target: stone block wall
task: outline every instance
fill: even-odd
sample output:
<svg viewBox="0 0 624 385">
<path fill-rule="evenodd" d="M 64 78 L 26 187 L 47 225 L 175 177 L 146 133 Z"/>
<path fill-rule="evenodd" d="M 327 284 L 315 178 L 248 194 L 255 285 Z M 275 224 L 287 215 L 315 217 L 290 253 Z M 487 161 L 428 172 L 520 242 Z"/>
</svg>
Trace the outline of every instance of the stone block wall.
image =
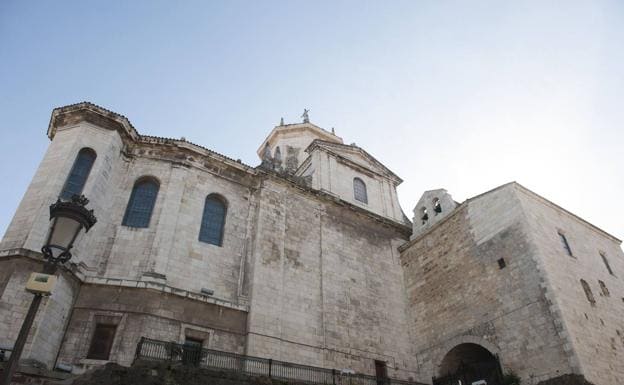
<svg viewBox="0 0 624 385">
<path fill-rule="evenodd" d="M 137 345 L 141 337 L 183 343 L 186 337 L 190 337 L 203 340 L 203 346 L 207 348 L 238 353 L 242 353 L 244 349 L 247 312 L 244 307 L 226 306 L 190 298 L 181 294 L 157 292 L 152 289 L 147 289 L 85 284 L 80 291 L 63 342 L 58 361 L 86 368 L 101 363 L 87 358 L 95 326 L 99 322 L 118 325 L 109 360 L 124 365 L 130 365 L 134 359 Z"/>
<path fill-rule="evenodd" d="M 14 268 L 26 254 L 36 259 L 41 257 L 36 253 L 44 243 L 49 221 L 48 206 L 57 199 L 79 151 L 87 146 L 98 154 L 82 192 L 91 200 L 88 207 L 94 209 L 99 221 L 92 230 L 78 240 L 72 252 L 72 262 L 80 279 L 92 277 L 133 280 L 141 280 L 146 272 L 161 273 L 168 285 L 198 293 L 203 288 L 213 289 L 215 297 L 239 303 L 246 239 L 248 235 L 249 189 L 241 176 L 210 160 L 203 162 L 204 169 L 191 168 L 186 158 L 181 159 L 163 149 L 154 149 L 149 144 L 132 147 L 124 144 L 118 132 L 83 121 L 59 128 L 0 245 L 2 272 L 2 295 L 0 317 L 4 318 L 1 342 L 12 346 L 33 296 L 23 291 L 28 273 L 42 269 L 36 263 L 28 268 Z M 37 349 L 26 348 L 22 357 L 35 359 L 50 367 L 54 363 L 77 290 L 77 280 L 70 284 L 61 277 L 52 296 L 42 303 L 30 339 Z M 160 181 L 159 193 L 148 229 L 134 229 L 121 225 L 126 206 L 135 180 L 144 175 L 153 176 Z M 229 202 L 223 247 L 208 245 L 197 241 L 205 197 L 211 193 L 219 193 Z"/>
<path fill-rule="evenodd" d="M 366 215 L 358 214 L 332 202 L 325 202 L 278 179 L 266 178 L 258 195 L 258 209 L 251 278 L 251 297 L 247 354 L 323 367 L 350 368 L 363 373 L 374 374 L 374 359 L 387 362 L 390 376 L 405 378 L 414 375 L 405 320 L 402 276 L 396 248 L 406 240 L 409 230 L 383 225 Z"/>
<path fill-rule="evenodd" d="M 97 156 L 83 190 L 84 194 L 91 200 L 89 207 L 98 213 L 98 228 L 106 227 L 108 220 L 106 214 L 110 208 L 111 186 L 115 186 L 114 179 L 119 173 L 122 143 L 117 132 L 101 128 L 88 123 L 83 122 L 77 125 L 63 128 L 57 132 L 49 147 L 10 224 L 0 244 L 0 250 L 20 248 L 36 251 L 40 250 L 47 234 L 49 223 L 49 205 L 56 201 L 63 187 L 80 149 L 88 147 L 94 150 Z M 75 243 L 72 262 L 77 263 L 83 262 L 89 265 L 97 264 L 94 249 L 97 241 L 92 237 L 83 237 Z"/>
<path fill-rule="evenodd" d="M 480 345 L 499 357 L 504 370 L 513 370 L 527 381 L 541 377 L 551 377 L 570 371 L 563 340 L 558 334 L 558 328 L 551 316 L 548 299 L 544 296 L 543 283 L 536 269 L 535 250 L 527 234 L 528 230 L 519 201 L 515 196 L 513 185 L 508 185 L 466 202 L 424 234 L 401 248 L 401 252 L 408 302 L 409 325 L 414 343 L 422 381 L 430 381 L 431 377 L 447 375 L 441 372 L 440 364 L 450 350 L 459 344 L 471 343 Z M 504 267 L 498 264 L 500 259 L 504 259 Z"/>
<path fill-rule="evenodd" d="M 119 181 L 113 198 L 116 202 L 110 213 L 111 223 L 105 234 L 98 234 L 107 247 L 101 249 L 100 263 L 98 271 L 103 277 L 140 279 L 147 273 L 162 277 L 168 285 L 197 292 L 204 288 L 213 290 L 216 297 L 238 302 L 240 293 L 241 267 L 244 262 L 251 202 L 249 181 L 243 181 L 236 175 L 224 175 L 216 162 L 206 162 L 203 170 L 184 163 L 174 163 L 156 150 L 138 150 L 138 155 L 127 161 L 127 172 Z M 160 182 L 159 192 L 148 228 L 133 228 L 121 225 L 134 182 L 144 176 L 152 176 Z M 199 241 L 199 233 L 205 201 L 208 194 L 219 194 L 227 203 L 223 244 L 218 246 Z"/>
<path fill-rule="evenodd" d="M 182 342 L 186 336 L 203 339 L 207 347 L 286 361 L 374 374 L 375 360 L 386 362 L 389 376 L 427 382 L 441 374 L 439 366 L 446 353 L 460 343 L 479 344 L 500 357 L 502 364 L 531 382 L 572 372 L 583 374 L 598 385 L 612 385 L 623 377 L 624 347 L 624 255 L 616 239 L 518 185 L 508 184 L 472 199 L 430 223 L 409 241 L 410 229 L 406 224 L 394 189 L 400 180 L 360 153 L 358 147 L 326 144 L 304 154 L 303 150 L 316 135 L 283 135 L 282 159 L 301 164 L 305 160 L 312 190 L 269 172 L 250 167 L 182 140 L 138 136 L 125 118 L 89 105 L 53 117 L 52 141 L 0 245 L 0 343 L 12 345 L 32 297 L 23 290 L 29 272 L 41 269 L 39 251 L 48 231 L 48 206 L 57 199 L 80 149 L 89 147 L 98 154 L 83 191 L 99 221 L 73 248 L 74 259 L 64 269 L 53 295 L 43 302 L 24 356 L 53 367 L 60 348 L 59 361 L 86 368 L 98 364 L 85 359 L 98 319 L 119 325 L 111 359 L 123 364 L 131 363 L 140 336 Z M 121 225 L 135 181 L 147 175 L 159 181 L 159 191 L 148 229 Z M 216 193 L 227 202 L 224 236 L 221 247 L 198 241 L 205 198 Z M 353 199 L 353 177 L 359 177 L 367 184 L 368 204 Z M 574 256 L 566 255 L 557 232 L 566 235 Z M 579 280 L 583 279 L 594 296 L 589 301 Z M 211 297 L 199 293 L 203 288 L 215 291 Z M 612 272 L 607 270 L 600 253 L 609 261 Z M 455 206 L 450 196 L 445 195 L 447 206 Z"/>
<path fill-rule="evenodd" d="M 244 346 L 245 334 L 232 335 L 216 330 L 213 321 L 183 320 L 188 309 L 204 313 L 204 308 L 167 309 L 171 301 L 145 311 L 149 288 L 139 282 L 153 282 L 174 293 L 184 291 L 196 297 L 203 287 L 214 291 L 213 298 L 227 306 L 244 306 L 251 296 L 255 311 L 246 331 L 251 333 L 246 353 L 321 366 L 353 368 L 361 372 L 373 373 L 375 360 L 386 361 L 392 375 L 405 378 L 413 375 L 405 322 L 404 297 L 396 248 L 406 240 L 409 228 L 396 223 L 382 224 L 384 219 L 359 212 L 337 200 L 327 199 L 281 179 L 229 165 L 214 155 L 197 156 L 186 143 L 158 138 L 129 141 L 123 132 L 107 124 L 100 126 L 76 116 L 61 122 L 52 133 L 53 141 L 2 243 L 2 250 L 14 249 L 37 250 L 43 244 L 48 225 L 47 206 L 57 198 L 80 149 L 89 146 L 98 154 L 83 191 L 99 219 L 95 227 L 75 245 L 72 269 L 83 285 L 71 315 L 72 321 L 66 332 L 41 333 L 41 339 L 50 342 L 50 351 L 58 350 L 65 334 L 60 359 L 83 365 L 98 316 L 118 321 L 120 340 L 114 344 L 112 359 L 128 364 L 142 330 L 149 330 L 155 338 L 179 340 L 185 324 L 215 329 L 210 340 L 213 348 L 238 351 Z M 146 176 L 158 180 L 159 190 L 148 228 L 131 228 L 121 224 L 135 181 Z M 198 241 L 205 198 L 210 194 L 219 194 L 227 203 L 224 237 L 221 247 Z M 67 306 L 49 306 L 40 315 L 50 324 L 64 331 L 77 290 L 59 290 L 57 296 L 63 295 Z M 362 208 L 388 215 L 382 195 L 393 193 L 371 178 L 368 193 L 372 206 Z M 10 283 L 22 276 L 12 269 L 2 285 L 4 292 L 19 300 L 14 291 L 21 283 Z M 119 303 L 134 284 L 138 296 L 124 305 Z M 19 302 L 8 315 L 25 313 L 28 304 Z M 343 166 L 333 177 L 335 184 L 345 178 Z M 157 301 L 166 301 L 170 294 L 160 293 Z M 352 174 L 348 174 L 349 190 L 352 196 Z"/>
<path fill-rule="evenodd" d="M 88 235 L 80 238 L 73 250 L 72 262 L 78 264 L 86 275 L 140 280 L 145 272 L 162 274 L 170 285 L 199 292 L 203 287 L 213 289 L 216 296 L 233 301 L 238 300 L 240 275 L 249 230 L 250 194 L 248 183 L 232 173 L 225 175 L 217 162 L 206 162 L 203 170 L 171 160 L 172 155 L 145 145 L 132 149 L 124 149 L 118 132 L 98 127 L 83 122 L 75 126 L 66 127 L 58 131 L 0 246 L 2 250 L 24 247 L 31 250 L 39 250 L 47 232 L 49 204 L 55 201 L 61 190 L 78 152 L 86 146 L 94 149 L 97 156 L 83 191 L 90 200 L 88 207 L 94 209 L 98 222 Z M 143 176 L 152 176 L 161 184 L 148 229 L 131 228 L 121 224 L 134 183 Z M 229 202 L 222 248 L 198 241 L 199 231 L 205 198 L 210 193 L 220 194 Z"/>
<path fill-rule="evenodd" d="M 357 147 L 342 146 L 336 150 L 339 156 L 320 147 L 316 147 L 311 153 L 310 167 L 314 169 L 312 181 L 312 186 L 316 189 L 328 192 L 351 204 L 403 224 L 403 213 L 398 201 L 395 184 L 390 179 L 379 174 L 379 166 L 372 164 L 361 155 Z M 365 184 L 367 189 L 368 202 L 364 203 L 355 199 L 354 194 L 353 181 L 356 177 L 361 179 Z"/>
<path fill-rule="evenodd" d="M 518 187 L 518 196 L 526 214 L 528 225 L 528 232 L 539 256 L 541 268 L 546 276 L 550 290 L 548 298 L 556 308 L 557 320 L 567 340 L 566 349 L 574 352 L 574 364 L 578 372 L 597 385 L 613 385 L 621 383 L 624 376 L 624 257 L 619 240 L 524 188 Z M 587 282 L 592 294 L 594 302 L 589 302 L 580 280 Z M 567 254 L 558 232 L 564 235 L 572 252 L 572 256 Z M 611 274 L 602 259 L 600 253 L 604 254 L 613 273 Z M 605 284 L 606 290 L 601 289 L 601 282 Z"/>
<path fill-rule="evenodd" d="M 26 344 L 22 353 L 22 360 L 34 360 L 49 369 L 53 367 L 62 337 L 61 331 L 65 329 L 74 299 L 78 291 L 78 282 L 69 274 L 60 272 L 52 295 L 43 299 L 41 303 Z M 4 282 L 0 282 L 0 287 L 4 288 L 0 293 L 0 346 L 13 346 L 34 296 L 25 290 L 26 283 L 31 273 L 41 271 L 42 267 L 41 263 L 22 258 L 1 259 L 0 265 L 3 272 L 10 272 L 2 277 Z"/>
</svg>

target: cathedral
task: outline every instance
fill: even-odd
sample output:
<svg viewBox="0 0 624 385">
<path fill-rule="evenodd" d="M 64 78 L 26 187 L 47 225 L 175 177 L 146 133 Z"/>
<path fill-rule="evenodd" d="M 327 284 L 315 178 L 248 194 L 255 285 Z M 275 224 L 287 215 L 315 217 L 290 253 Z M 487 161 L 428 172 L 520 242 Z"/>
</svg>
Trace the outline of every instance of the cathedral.
<svg viewBox="0 0 624 385">
<path fill-rule="evenodd" d="M 497 384 L 491 373 L 515 373 L 526 385 L 573 373 L 597 385 L 616 385 L 624 382 L 624 256 L 619 239 L 514 181 L 459 203 L 444 188 L 424 191 L 408 219 L 398 202 L 396 187 L 403 181 L 367 151 L 310 122 L 306 112 L 302 123 L 276 125 L 257 149 L 258 165 L 251 166 L 189 141 L 140 134 L 124 116 L 87 102 L 54 109 L 46 132 L 51 142 L 0 244 L 0 345 L 9 355 L 33 296 L 24 289 L 31 272 L 40 271 L 51 203 L 83 193 L 98 219 L 94 227 L 79 239 L 72 252 L 73 258 L 61 267 L 53 294 L 43 300 L 21 357 L 20 372 L 51 376 L 60 369 L 76 375 L 109 362 L 130 366 L 135 359 L 142 337 L 317 367 L 430 384 L 458 384 L 444 380 L 460 372 L 474 373 L 467 382 Z"/>
</svg>

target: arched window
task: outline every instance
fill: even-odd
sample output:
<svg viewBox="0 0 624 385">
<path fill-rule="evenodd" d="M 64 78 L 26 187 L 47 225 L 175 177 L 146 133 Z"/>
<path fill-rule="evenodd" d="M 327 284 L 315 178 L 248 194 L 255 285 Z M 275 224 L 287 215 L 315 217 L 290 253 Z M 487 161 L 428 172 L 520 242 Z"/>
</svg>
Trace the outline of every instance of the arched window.
<svg viewBox="0 0 624 385">
<path fill-rule="evenodd" d="M 353 181 L 354 196 L 355 200 L 359 201 L 363 203 L 368 203 L 366 186 L 364 182 L 359 178 L 355 177 Z"/>
<path fill-rule="evenodd" d="M 422 222 L 422 225 L 425 225 L 427 222 L 429 218 L 428 212 L 426 207 L 422 207 L 421 210 L 422 214 L 421 218 Z"/>
<path fill-rule="evenodd" d="M 434 198 L 433 203 L 434 211 L 436 214 L 434 215 L 436 215 L 442 212 L 442 209 L 441 204 L 439 198 Z"/>
<path fill-rule="evenodd" d="M 585 280 L 581 279 L 580 280 L 580 281 L 588 301 L 589 301 L 592 306 L 594 306 L 596 302 L 594 298 L 593 294 L 589 285 Z"/>
<path fill-rule="evenodd" d="M 200 241 L 219 246 L 222 245 L 226 213 L 227 209 L 225 201 L 222 197 L 212 194 L 206 197 L 199 236 Z"/>
<path fill-rule="evenodd" d="M 139 179 L 135 184 L 132 191 L 126 210 L 122 224 L 129 227 L 142 228 L 148 228 L 150 220 L 158 192 L 159 188 L 158 182 L 152 178 L 145 177 Z"/>
<path fill-rule="evenodd" d="M 75 160 L 71 170 L 60 195 L 60 198 L 64 200 L 70 200 L 73 195 L 79 195 L 81 194 L 87 179 L 93 164 L 96 158 L 96 152 L 89 148 L 82 148 L 79 152 Z"/>
</svg>

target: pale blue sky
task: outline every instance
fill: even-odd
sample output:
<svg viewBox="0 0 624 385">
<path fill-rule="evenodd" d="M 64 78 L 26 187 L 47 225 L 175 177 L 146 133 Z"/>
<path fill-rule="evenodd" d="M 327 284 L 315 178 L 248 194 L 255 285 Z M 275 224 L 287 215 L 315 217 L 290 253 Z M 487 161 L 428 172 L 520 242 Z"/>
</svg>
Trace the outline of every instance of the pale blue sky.
<svg viewBox="0 0 624 385">
<path fill-rule="evenodd" d="M 513 179 L 619 237 L 624 237 L 623 169 L 624 121 L 624 2 L 620 1 L 287 1 L 118 1 L 0 1 L 0 175 L 4 181 L 0 193 L 0 234 L 5 230 L 47 146 L 46 130 L 52 108 L 87 100 L 127 116 L 141 134 L 185 138 L 252 165 L 259 164 L 254 151 L 282 116 L 289 122 L 299 121 L 303 108 L 310 108 L 311 121 L 366 149 L 405 180 L 398 190 L 404 211 L 411 219 L 413 207 L 424 190 L 445 187 L 459 202 Z"/>
</svg>

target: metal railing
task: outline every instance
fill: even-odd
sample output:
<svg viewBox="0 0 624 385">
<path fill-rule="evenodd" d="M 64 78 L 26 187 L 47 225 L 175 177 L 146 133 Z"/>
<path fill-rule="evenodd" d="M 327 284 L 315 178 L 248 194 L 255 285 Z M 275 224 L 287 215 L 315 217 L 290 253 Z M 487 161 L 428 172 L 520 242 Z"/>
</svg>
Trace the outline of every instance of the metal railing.
<svg viewBox="0 0 624 385">
<path fill-rule="evenodd" d="M 203 367 L 211 369 L 234 371 L 254 376 L 263 376 L 293 382 L 329 385 L 422 385 L 420 383 L 388 378 L 382 378 L 361 374 L 345 373 L 337 370 L 297 364 L 274 360 L 202 348 L 195 346 L 162 341 L 142 337 L 137 346 L 135 359 L 179 362 L 183 364 Z"/>
</svg>

